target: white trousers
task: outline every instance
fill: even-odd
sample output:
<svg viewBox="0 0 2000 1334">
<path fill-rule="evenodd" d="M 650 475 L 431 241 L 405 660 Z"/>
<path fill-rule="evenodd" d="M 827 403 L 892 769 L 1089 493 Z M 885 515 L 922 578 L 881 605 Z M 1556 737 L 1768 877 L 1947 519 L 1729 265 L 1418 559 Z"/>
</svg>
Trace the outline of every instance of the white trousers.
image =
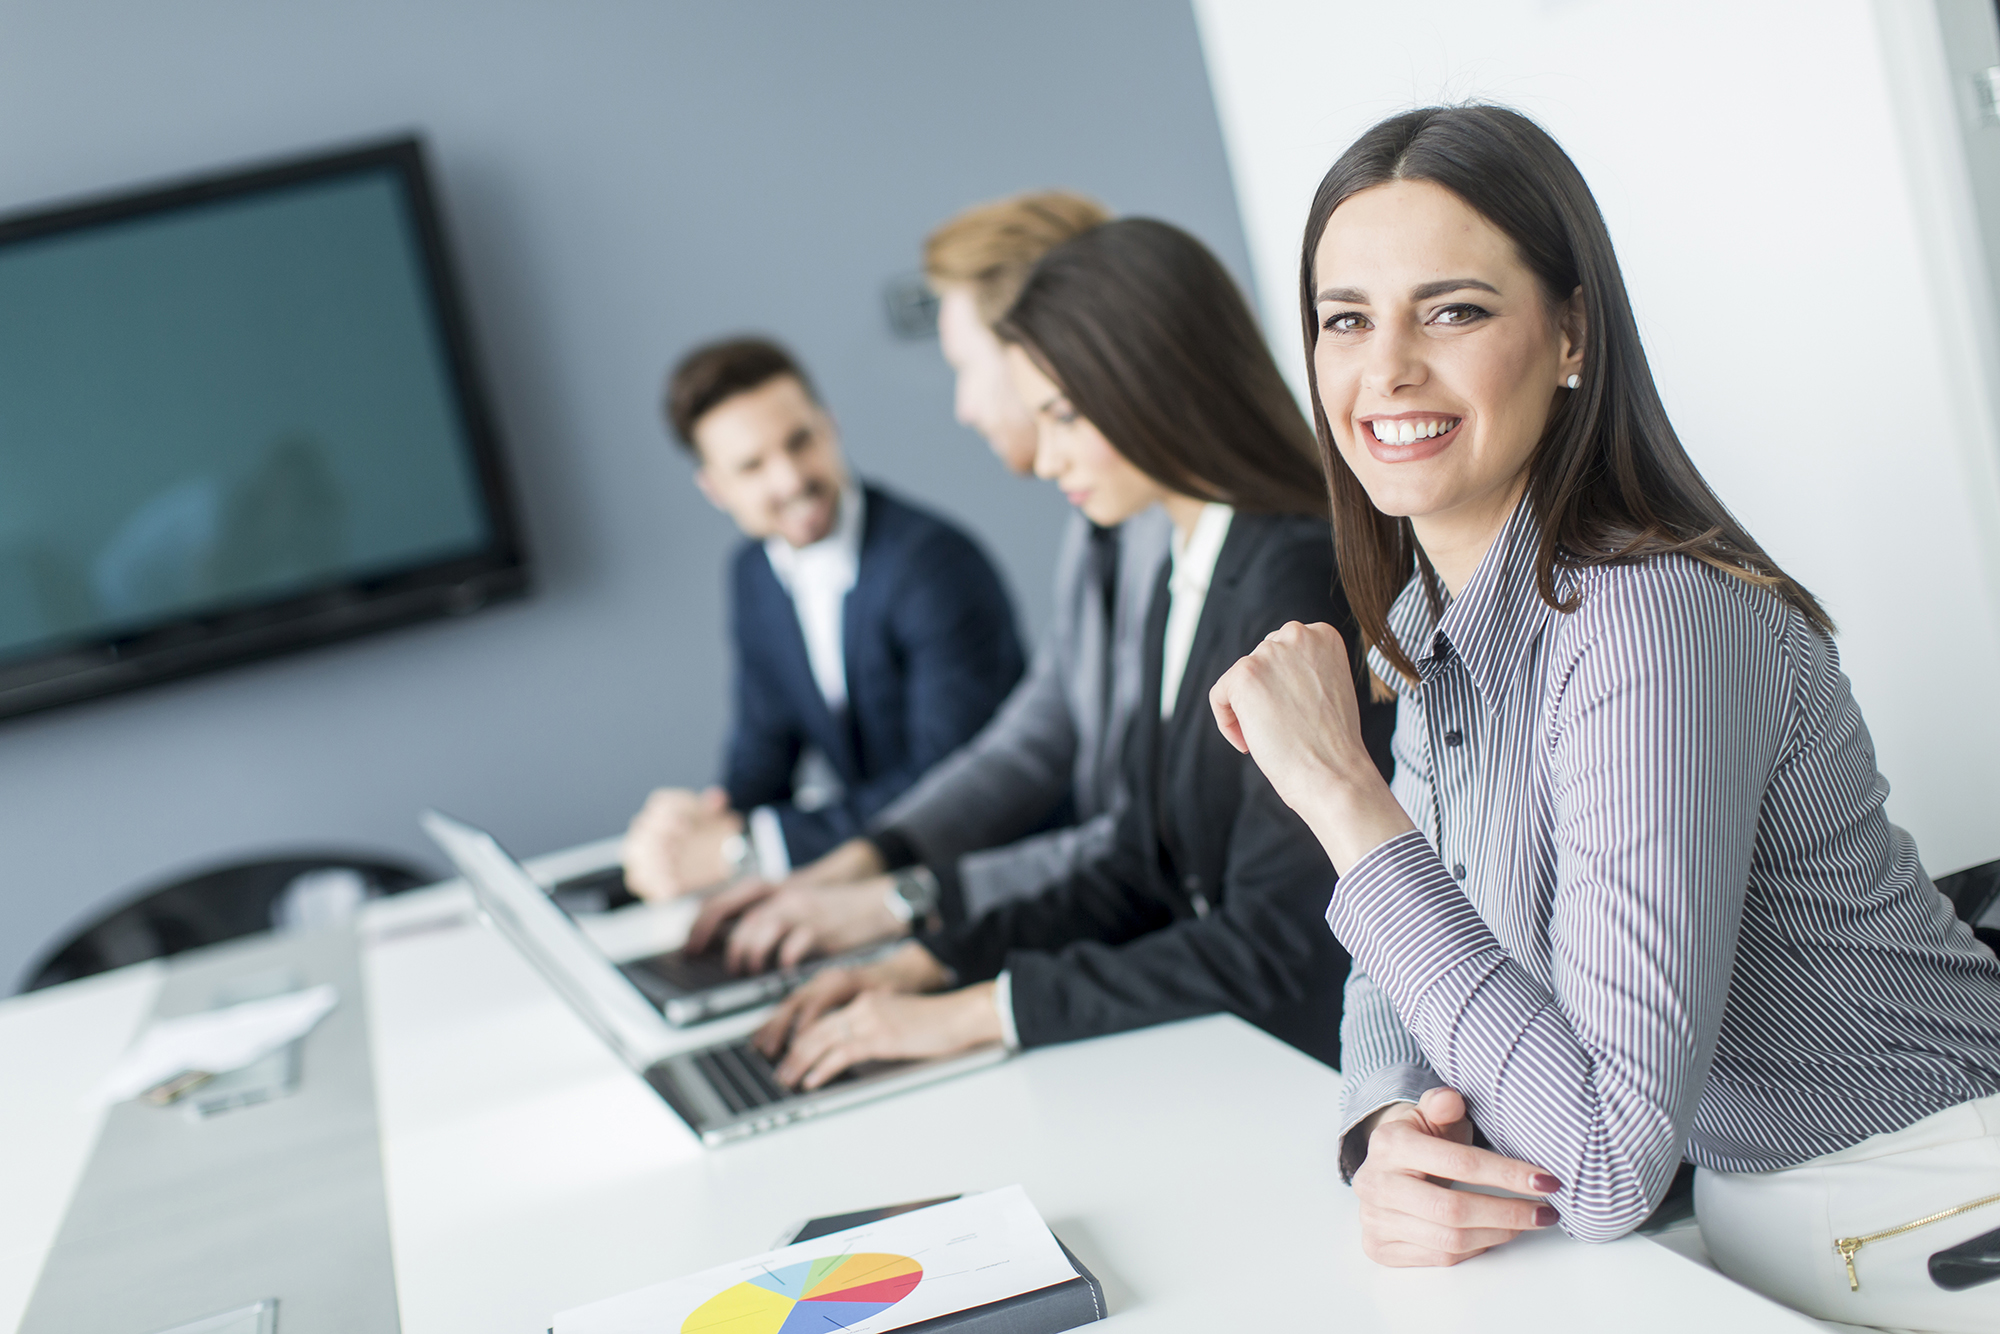
<svg viewBox="0 0 2000 1334">
<path fill-rule="evenodd" d="M 2000 1191 L 2000 1094 L 1947 1109 L 1896 1132 L 1871 1137 L 1844 1151 L 1771 1173 L 1698 1172 L 1694 1183 L 1697 1214 L 1705 1245 L 1720 1270 L 1742 1284 L 1814 1317 L 1854 1325 L 1927 1334 L 1993 1334 L 2000 1329 L 2000 1280 L 1953 1293 L 1933 1284 L 1926 1265 L 1931 1254 L 2000 1226 L 2000 1202 L 1863 1246 L 1853 1256 L 1856 1291 L 1834 1242 L 1887 1230 Z"/>
</svg>

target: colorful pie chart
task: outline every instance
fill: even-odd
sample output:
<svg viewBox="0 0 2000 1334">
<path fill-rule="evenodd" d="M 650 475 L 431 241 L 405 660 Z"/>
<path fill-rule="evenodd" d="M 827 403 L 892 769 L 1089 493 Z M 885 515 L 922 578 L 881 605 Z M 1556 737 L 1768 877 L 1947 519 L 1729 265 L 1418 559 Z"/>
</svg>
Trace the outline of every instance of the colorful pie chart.
<svg viewBox="0 0 2000 1334">
<path fill-rule="evenodd" d="M 881 1253 L 835 1255 L 789 1265 L 727 1289 L 695 1309 L 683 1323 L 680 1334 L 828 1334 L 845 1329 L 898 1303 L 916 1287 L 923 1275 L 921 1264 L 906 1256 Z"/>
</svg>

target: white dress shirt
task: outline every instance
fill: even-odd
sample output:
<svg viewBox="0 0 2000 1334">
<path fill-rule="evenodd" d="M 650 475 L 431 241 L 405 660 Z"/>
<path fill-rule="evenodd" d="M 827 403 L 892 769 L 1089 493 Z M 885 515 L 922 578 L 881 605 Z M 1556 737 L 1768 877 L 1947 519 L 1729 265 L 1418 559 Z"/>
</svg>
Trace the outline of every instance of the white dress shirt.
<svg viewBox="0 0 2000 1334">
<path fill-rule="evenodd" d="M 791 598 L 800 626 L 811 671 L 830 711 L 838 714 L 848 703 L 844 656 L 844 601 L 857 579 L 865 518 L 865 493 L 850 482 L 839 496 L 834 527 L 826 537 L 805 547 L 794 547 L 780 537 L 767 538 L 763 547 L 775 577 Z M 768 806 L 755 808 L 749 815 L 749 833 L 761 875 L 782 876 L 792 867 L 777 814 Z M 794 785 L 802 808 L 813 808 L 839 796 L 839 781 L 826 757 L 811 747 L 802 758 Z M 809 791 L 820 799 L 810 804 Z"/>
<path fill-rule="evenodd" d="M 865 516 L 865 495 L 851 483 L 841 491 L 833 530 L 818 542 L 797 549 L 778 536 L 767 539 L 764 548 L 776 579 L 791 597 L 798 617 L 812 673 L 830 710 L 837 712 L 846 705 L 843 618 L 845 597 L 856 582 Z"/>
<path fill-rule="evenodd" d="M 1171 572 L 1169 580 L 1169 608 L 1163 640 L 1160 716 L 1163 721 L 1172 717 L 1209 587 L 1235 511 L 1226 504 L 1207 503 L 1191 532 L 1184 536 L 1177 528 L 1171 539 Z"/>
</svg>

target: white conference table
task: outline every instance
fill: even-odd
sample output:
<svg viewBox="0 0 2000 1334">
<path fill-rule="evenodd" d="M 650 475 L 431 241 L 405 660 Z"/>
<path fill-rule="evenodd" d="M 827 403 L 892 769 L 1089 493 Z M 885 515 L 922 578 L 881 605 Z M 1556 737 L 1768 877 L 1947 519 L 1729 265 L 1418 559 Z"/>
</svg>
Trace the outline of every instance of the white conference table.
<svg viewBox="0 0 2000 1334">
<path fill-rule="evenodd" d="M 472 918 L 468 891 L 454 882 L 369 905 L 362 924 L 362 960 L 400 1318 L 404 1334 L 541 1334 L 556 1311 L 767 1249 L 789 1222 L 883 1204 L 1022 1183 L 1051 1226 L 1104 1282 L 1114 1331 L 1302 1330 L 1468 1332 L 1799 1330 L 1818 1327 L 1643 1237 L 1590 1247 L 1553 1233 L 1532 1236 L 1451 1270 L 1387 1270 L 1360 1256 L 1354 1197 L 1338 1180 L 1330 1122 L 1340 1086 L 1337 1074 L 1231 1017 L 1214 1017 L 1035 1052 L 937 1085 L 707 1151 L 643 1082 L 622 1065 L 498 936 Z M 147 1018 L 164 969 L 152 963 L 0 1003 L 0 1052 L 9 1086 L 0 1099 L 0 1329 L 16 1328 L 102 1120 L 85 1096 Z M 685 906 L 612 913 L 593 933 L 615 953 L 674 944 L 689 920 Z M 607 841 L 531 863 L 546 882 L 593 868 L 616 855 Z M 691 1042 L 748 1030 L 754 1015 L 696 1029 Z"/>
</svg>

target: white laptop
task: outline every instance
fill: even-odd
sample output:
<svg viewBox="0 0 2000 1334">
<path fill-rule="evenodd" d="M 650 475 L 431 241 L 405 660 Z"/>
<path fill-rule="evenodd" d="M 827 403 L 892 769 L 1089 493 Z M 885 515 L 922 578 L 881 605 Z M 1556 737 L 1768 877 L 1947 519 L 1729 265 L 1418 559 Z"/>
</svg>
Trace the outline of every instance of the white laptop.
<svg viewBox="0 0 2000 1334">
<path fill-rule="evenodd" d="M 485 832 L 432 811 L 423 813 L 422 826 L 467 880 L 483 917 L 537 969 L 571 1008 L 680 1115 L 706 1144 L 715 1145 L 983 1067 L 1005 1060 L 1006 1050 L 998 1044 L 956 1056 L 923 1061 L 883 1063 L 854 1071 L 811 1093 L 796 1093 L 778 1084 L 771 1065 L 747 1040 L 739 1039 L 687 1050 L 687 1036 L 668 1023 L 655 1003 L 592 944 L 526 871 Z"/>
<path fill-rule="evenodd" d="M 683 948 L 617 961 L 615 966 L 653 1003 L 671 1025 L 687 1027 L 777 1001 L 822 967 L 870 963 L 887 951 L 877 945 L 787 967 L 774 967 L 753 975 L 732 974 L 717 947 L 697 955 Z M 573 915 L 573 905 L 626 894 L 622 867 L 614 866 L 545 888 L 547 894 L 566 915 Z"/>
</svg>

